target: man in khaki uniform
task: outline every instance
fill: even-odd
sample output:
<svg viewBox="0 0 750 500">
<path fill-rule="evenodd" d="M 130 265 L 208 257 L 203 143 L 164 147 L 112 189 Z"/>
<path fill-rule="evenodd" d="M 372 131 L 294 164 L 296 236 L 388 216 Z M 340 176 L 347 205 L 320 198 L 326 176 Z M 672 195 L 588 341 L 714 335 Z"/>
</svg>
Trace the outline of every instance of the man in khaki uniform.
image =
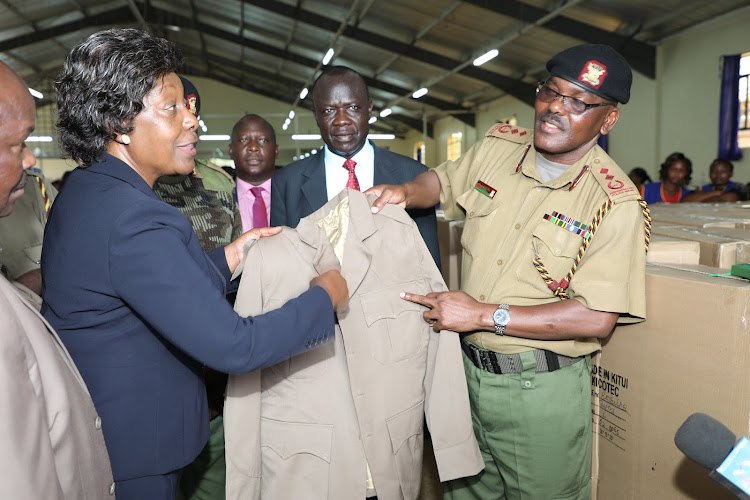
<svg viewBox="0 0 750 500">
<path fill-rule="evenodd" d="M 645 206 L 640 203 L 636 187 L 596 143 L 600 135 L 607 134 L 619 119 L 618 103 L 627 103 L 633 75 L 626 61 L 608 45 L 580 45 L 559 53 L 546 64 L 552 76 L 537 88 L 534 131 L 497 124 L 457 162 L 449 162 L 400 186 L 375 186 L 380 196 L 373 210 L 389 203 L 420 207 L 440 202 L 447 219 L 464 218 L 462 291 L 422 295 L 405 293 L 403 298 L 430 307 L 423 317 L 436 328 L 470 333 L 461 339 L 475 431 L 485 462 L 485 470 L 473 478 L 452 481 L 446 485 L 446 499 L 529 499 L 546 498 L 589 499 L 591 494 L 590 354 L 599 349 L 599 339 L 609 335 L 616 323 L 636 322 L 645 319 Z"/>
<path fill-rule="evenodd" d="M 11 215 L 0 219 L 0 265 L 8 278 L 20 282 L 36 294 L 41 296 L 41 275 L 40 266 L 42 242 L 45 225 L 51 205 L 58 192 L 44 177 L 41 171 L 35 168 L 31 168 L 26 171 L 27 178 L 23 196 L 15 204 L 15 208 Z"/>
</svg>

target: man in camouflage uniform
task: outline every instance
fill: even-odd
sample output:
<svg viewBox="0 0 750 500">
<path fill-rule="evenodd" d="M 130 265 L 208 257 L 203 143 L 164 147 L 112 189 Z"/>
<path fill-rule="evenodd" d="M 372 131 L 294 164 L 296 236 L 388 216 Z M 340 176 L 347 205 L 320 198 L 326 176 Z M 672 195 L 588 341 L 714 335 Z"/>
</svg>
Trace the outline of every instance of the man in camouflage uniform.
<svg viewBox="0 0 750 500">
<path fill-rule="evenodd" d="M 204 250 L 208 252 L 228 244 L 242 234 L 242 222 L 235 199 L 235 184 L 231 177 L 221 168 L 203 160 L 196 159 L 194 172 L 189 175 L 173 175 L 160 177 L 153 187 L 159 198 L 183 212 L 190 221 Z M 222 412 L 224 393 L 227 380 L 227 375 L 206 368 L 205 374 L 209 408 L 212 418 L 210 424 L 211 435 L 204 449 L 194 462 L 182 470 L 177 493 L 177 499 L 204 500 L 217 500 L 225 498 L 225 478 L 224 433 Z M 189 80 L 181 77 L 188 107 L 197 117 L 200 109 L 200 97 L 197 90 Z"/>
<path fill-rule="evenodd" d="M 25 171 L 27 176 L 24 194 L 15 204 L 15 208 L 12 214 L 0 219 L 0 264 L 3 273 L 9 279 L 19 282 L 36 294 L 40 296 L 42 287 L 40 265 L 43 234 L 50 208 L 57 194 L 57 190 L 45 179 L 41 171 L 36 168 L 31 168 Z"/>
</svg>

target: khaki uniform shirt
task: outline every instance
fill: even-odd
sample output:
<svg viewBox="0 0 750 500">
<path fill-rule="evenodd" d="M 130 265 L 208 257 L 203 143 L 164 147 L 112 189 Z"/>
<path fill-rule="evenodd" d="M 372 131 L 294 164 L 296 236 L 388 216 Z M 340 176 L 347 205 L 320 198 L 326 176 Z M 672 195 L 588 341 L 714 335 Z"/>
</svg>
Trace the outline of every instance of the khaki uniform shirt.
<svg viewBox="0 0 750 500">
<path fill-rule="evenodd" d="M 24 195 L 15 202 L 14 209 L 9 216 L 0 218 L 0 262 L 7 270 L 8 278 L 13 280 L 30 271 L 40 268 L 42 242 L 47 216 L 45 204 L 45 197 L 39 184 L 39 178 L 43 183 L 50 207 L 58 191 L 45 179 L 40 171 L 36 169 L 26 170 L 27 180 L 24 190 Z"/>
<path fill-rule="evenodd" d="M 567 290 L 571 299 L 578 300 L 589 309 L 620 313 L 619 323 L 642 321 L 645 317 L 645 232 L 643 212 L 637 200 L 638 192 L 629 179 L 605 152 L 597 145 L 558 178 L 544 184 L 536 171 L 532 131 L 508 125 L 498 124 L 489 130 L 486 137 L 455 162 L 446 162 L 435 169 L 441 183 L 441 205 L 448 220 L 466 218 L 462 238 L 463 256 L 461 289 L 481 302 L 528 306 L 560 301 L 548 287 L 533 264 L 534 256 L 538 255 L 554 280 L 561 281 L 572 268 L 582 242 L 582 236 L 546 220 L 544 216 L 556 212 L 588 226 L 608 197 L 614 204 L 599 225 Z M 468 336 L 468 340 L 483 348 L 506 354 L 521 352 L 534 348 L 545 349 L 569 356 L 579 356 L 599 350 L 599 341 L 595 338 L 554 341 L 542 341 L 509 336 L 498 336 L 491 332 L 477 332 Z M 478 182 L 484 183 L 486 191 L 497 190 L 491 198 L 474 188 Z"/>
</svg>

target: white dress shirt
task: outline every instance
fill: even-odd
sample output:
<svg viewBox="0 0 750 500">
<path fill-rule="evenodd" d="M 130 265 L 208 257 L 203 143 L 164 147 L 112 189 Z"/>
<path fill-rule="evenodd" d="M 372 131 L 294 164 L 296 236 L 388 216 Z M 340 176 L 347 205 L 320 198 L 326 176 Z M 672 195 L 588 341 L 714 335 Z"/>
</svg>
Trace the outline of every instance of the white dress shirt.
<svg viewBox="0 0 750 500">
<path fill-rule="evenodd" d="M 330 200 L 340 193 L 346 186 L 349 177 L 349 173 L 347 169 L 342 166 L 347 159 L 337 155 L 329 150 L 328 145 L 323 148 L 324 153 L 325 173 L 326 179 L 327 199 Z M 367 141 L 360 151 L 355 154 L 351 159 L 356 162 L 355 172 L 360 188 L 362 192 L 374 186 L 374 149 L 371 143 Z"/>
</svg>

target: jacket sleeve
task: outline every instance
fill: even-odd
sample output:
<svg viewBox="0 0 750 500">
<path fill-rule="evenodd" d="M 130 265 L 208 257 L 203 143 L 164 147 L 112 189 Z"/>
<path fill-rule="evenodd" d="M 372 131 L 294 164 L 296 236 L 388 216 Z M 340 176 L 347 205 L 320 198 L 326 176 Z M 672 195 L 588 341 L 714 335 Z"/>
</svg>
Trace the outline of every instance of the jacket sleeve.
<svg viewBox="0 0 750 500">
<path fill-rule="evenodd" d="M 38 360 L 23 333 L 24 328 L 5 296 L 6 290 L 0 290 L 0 315 L 3 319 L 3 334 L 0 340 L 0 432 L 3 440 L 0 449 L 0 482 L 4 498 L 34 498 L 56 500 L 65 498 L 57 473 L 53 447 L 49 435 L 50 429 L 46 416 L 47 412 L 44 391 L 40 381 Z"/>
<path fill-rule="evenodd" d="M 431 328 L 428 349 L 427 369 L 424 382 L 425 394 L 425 414 L 430 433 L 439 475 L 442 482 L 458 478 L 476 475 L 485 467 L 474 434 L 470 409 L 468 390 L 463 365 L 459 336 L 453 331 L 443 330 L 436 334 Z M 448 291 L 433 261 L 429 251 L 421 238 L 417 235 L 415 243 L 421 256 L 423 272 L 431 292 Z"/>
<path fill-rule="evenodd" d="M 277 310 L 257 316 L 241 317 L 230 306 L 210 269 L 214 268 L 203 252 L 197 259 L 187 246 L 193 231 L 182 231 L 181 220 L 177 221 L 169 206 L 162 204 L 138 204 L 121 213 L 111 230 L 109 244 L 109 278 L 115 291 L 151 328 L 190 356 L 214 369 L 228 373 L 240 373 L 271 365 L 320 343 L 334 339 L 334 311 L 327 293 L 321 287 L 314 287 Z"/>
</svg>

